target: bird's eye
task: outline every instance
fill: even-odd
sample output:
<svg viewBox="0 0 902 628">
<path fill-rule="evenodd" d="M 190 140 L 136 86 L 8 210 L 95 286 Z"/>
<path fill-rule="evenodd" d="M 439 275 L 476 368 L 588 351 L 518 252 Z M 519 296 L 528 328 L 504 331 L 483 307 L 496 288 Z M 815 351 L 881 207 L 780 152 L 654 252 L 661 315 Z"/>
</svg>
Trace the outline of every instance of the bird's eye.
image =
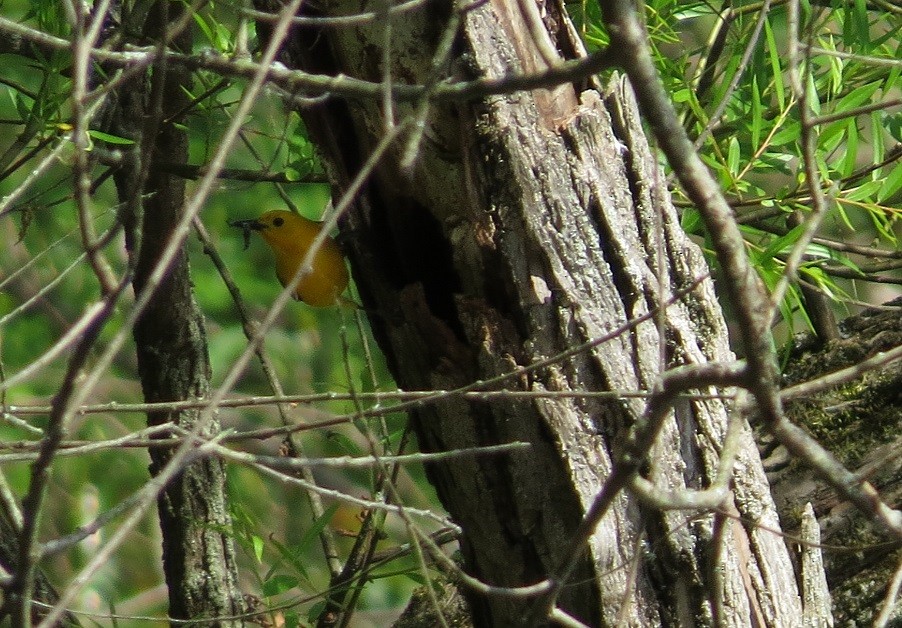
<svg viewBox="0 0 902 628">
<path fill-rule="evenodd" d="M 284 223 L 284 219 L 280 217 L 276 217 L 273 221 L 273 225 L 277 227 L 281 227 Z"/>
</svg>

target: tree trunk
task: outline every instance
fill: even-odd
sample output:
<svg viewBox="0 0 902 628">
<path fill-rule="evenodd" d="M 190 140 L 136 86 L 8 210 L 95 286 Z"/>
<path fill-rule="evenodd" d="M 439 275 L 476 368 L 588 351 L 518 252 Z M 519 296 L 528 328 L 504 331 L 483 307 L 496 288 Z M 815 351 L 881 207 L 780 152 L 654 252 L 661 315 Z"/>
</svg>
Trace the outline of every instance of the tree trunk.
<svg viewBox="0 0 902 628">
<path fill-rule="evenodd" d="M 610 473 L 626 433 L 646 407 L 642 397 L 573 396 L 568 393 L 652 390 L 665 366 L 731 360 L 725 326 L 709 279 L 672 305 L 671 297 L 709 272 L 699 251 L 684 235 L 641 129 L 628 85 L 615 79 L 606 98 L 587 85 L 568 84 L 456 103 L 429 102 L 412 169 L 402 167 L 411 134 L 389 149 L 340 225 L 356 281 L 396 380 L 406 390 L 450 389 L 503 375 L 585 345 L 584 350 L 504 381 L 504 389 L 550 393 L 547 397 L 471 401 L 452 396 L 412 413 L 422 450 L 440 451 L 515 441 L 530 442 L 527 453 L 443 462 L 427 469 L 443 503 L 465 532 L 461 543 L 467 571 L 491 585 L 516 586 L 539 582 L 560 563 L 587 508 Z M 791 625 L 802 613 L 793 573 L 761 465 L 747 426 L 733 477 L 735 524 L 728 524 L 720 555 L 712 545 L 713 514 L 655 510 L 624 492 L 596 529 L 584 558 L 557 601 L 559 608 L 590 625 L 692 625 L 712 623 L 712 596 L 724 598 L 724 626 Z M 446 62 L 438 46 L 451 17 L 446 3 L 429 3 L 419 10 L 349 28 L 298 28 L 285 50 L 285 63 L 312 72 L 347 75 L 377 82 L 385 79 L 382 50 L 390 22 L 392 81 L 428 84 L 445 76 L 498 78 L 545 68 L 515 0 L 494 0 L 465 12 Z M 729 409 L 717 399 L 682 401 L 655 443 L 644 475 L 666 489 L 704 488 L 714 478 Z M 301 112 L 326 161 L 337 195 L 341 195 L 386 131 L 379 100 L 332 100 Z M 528 605 L 518 598 L 470 596 L 477 625 L 518 625 Z M 546 4 L 541 36 L 566 59 L 581 55 L 581 47 L 559 3 Z M 327 15 L 361 12 L 360 2 L 323 1 L 314 6 Z M 664 305 L 665 312 L 598 344 L 589 344 Z M 423 102 L 395 102 L 395 123 L 417 114 Z"/>
<path fill-rule="evenodd" d="M 185 181 L 151 167 L 142 170 L 146 160 L 186 163 L 188 144 L 186 133 L 170 118 L 187 105 L 186 88 L 190 87 L 190 73 L 186 68 L 157 66 L 149 79 L 135 78 L 117 92 L 116 109 L 111 114 L 115 134 L 137 140 L 135 152 L 126 155 L 124 166 L 115 173 L 115 182 L 125 208 L 127 245 L 134 265 L 134 292 L 143 291 L 183 211 Z M 244 608 L 229 529 L 225 469 L 220 459 L 206 458 L 187 467 L 161 494 L 158 504 L 163 543 L 163 563 L 168 588 L 170 617 L 195 620 L 207 617 L 226 617 L 241 614 Z M 142 389 L 147 403 L 205 398 L 209 390 L 210 368 L 203 317 L 194 298 L 187 257 L 183 251 L 175 260 L 134 330 Z M 168 24 L 182 14 L 177 4 L 157 3 L 147 15 L 126 15 L 123 23 L 152 40 L 162 37 Z M 201 413 L 197 410 L 149 413 L 148 425 L 171 422 L 189 431 L 193 429 Z M 170 461 L 169 449 L 150 448 L 151 473 L 155 475 Z M 171 42 L 175 47 L 190 48 L 190 37 L 187 31 Z M 220 429 L 215 418 L 202 430 L 202 436 L 214 436 Z M 218 621 L 215 625 L 232 625 L 227 621 Z"/>
<path fill-rule="evenodd" d="M 836 491 L 809 469 L 803 467 L 781 446 L 774 448 L 765 463 L 772 469 L 769 476 L 783 527 L 795 538 L 801 523 L 802 505 L 812 504 L 820 529 L 823 557 L 837 625 L 872 625 L 885 604 L 888 585 L 892 580 L 900 558 L 899 544 L 860 512 L 837 495 Z M 854 381 L 796 399 L 786 405 L 787 417 L 810 432 L 859 477 L 866 478 L 879 492 L 884 502 L 897 507 L 902 503 L 902 439 L 899 435 L 902 417 L 902 366 L 897 362 L 864 373 Z M 898 309 L 902 304 L 901 297 L 878 308 L 870 309 L 841 321 L 842 337 L 820 347 L 820 338 L 799 342 L 784 371 L 785 386 L 816 380 L 820 376 L 859 364 L 869 358 L 902 345 L 902 318 Z M 902 618 L 902 605 L 897 598 L 890 625 L 897 625 Z"/>
</svg>

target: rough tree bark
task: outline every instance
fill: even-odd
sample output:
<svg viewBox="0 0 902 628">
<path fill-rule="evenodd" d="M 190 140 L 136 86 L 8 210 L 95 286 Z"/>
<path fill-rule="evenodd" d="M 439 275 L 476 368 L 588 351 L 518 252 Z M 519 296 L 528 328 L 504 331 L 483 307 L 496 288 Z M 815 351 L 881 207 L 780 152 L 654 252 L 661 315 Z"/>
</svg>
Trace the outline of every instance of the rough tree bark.
<svg viewBox="0 0 902 628">
<path fill-rule="evenodd" d="M 14 523 L 9 520 L 4 511 L 0 516 L 0 573 L 7 574 L 14 574 L 19 552 L 19 537 L 20 531 Z M 58 601 L 58 594 L 48 578 L 41 569 L 37 569 L 34 578 L 33 599 L 43 604 L 32 607 L 32 622 L 39 622 L 45 614 L 43 605 L 52 606 Z M 8 598 L 5 594 L 0 604 L 0 622 L 8 621 L 11 610 Z M 65 613 L 61 622 L 62 626 L 73 627 L 81 625 L 76 617 L 69 613 Z"/>
<path fill-rule="evenodd" d="M 792 460 L 783 447 L 768 447 L 769 456 L 765 461 L 783 527 L 792 537 L 796 536 L 804 503 L 811 503 L 820 525 L 823 557 L 837 625 L 872 625 L 885 603 L 886 590 L 898 566 L 900 551 L 898 543 L 837 495 L 836 491 L 809 469 Z M 897 362 L 866 373 L 849 383 L 797 399 L 786 406 L 787 415 L 793 422 L 806 428 L 859 477 L 866 478 L 880 493 L 885 503 L 897 508 L 902 502 L 902 439 L 899 435 L 902 417 L 902 366 Z M 902 297 L 877 309 L 870 309 L 842 321 L 838 329 L 839 338 L 821 347 L 818 342 L 800 342 L 783 372 L 786 386 L 817 379 L 822 375 L 859 364 L 877 354 L 902 346 Z M 902 604 L 896 601 L 891 623 L 896 626 L 902 619 Z"/>
<path fill-rule="evenodd" d="M 570 84 L 464 102 L 429 103 L 413 168 L 401 167 L 407 144 L 403 140 L 391 147 L 340 224 L 360 294 L 370 310 L 377 337 L 399 384 L 406 389 L 449 389 L 504 374 L 598 339 L 659 307 L 708 272 L 699 250 L 685 237 L 644 138 L 627 85 L 615 79 L 607 96 L 587 85 Z M 412 414 L 423 450 L 445 450 L 519 440 L 531 443 L 528 453 L 431 465 L 428 473 L 447 509 L 464 530 L 462 548 L 468 572 L 491 584 L 513 586 L 537 583 L 558 565 L 582 516 L 610 472 L 626 431 L 644 411 L 642 398 L 560 397 L 480 403 L 452 397 Z M 742 517 L 727 526 L 723 550 L 712 567 L 712 515 L 693 512 L 659 512 L 624 492 L 596 530 L 584 560 L 559 599 L 559 608 L 591 625 L 692 625 L 712 623 L 711 596 L 725 599 L 724 626 L 791 625 L 802 613 L 794 578 L 767 484 L 747 426 L 733 477 L 733 509 Z M 516 0 L 491 0 L 464 13 L 448 57 L 436 52 L 451 18 L 449 3 L 427 3 L 419 10 L 353 27 L 298 28 L 284 50 L 285 64 L 313 72 L 348 75 L 378 82 L 389 76 L 382 60 L 391 58 L 391 81 L 428 84 L 449 74 L 458 78 L 501 77 L 545 68 L 535 36 L 567 59 L 582 51 L 560 3 L 547 3 L 533 36 Z M 709 279 L 662 314 L 661 329 L 651 319 L 582 352 L 505 382 L 511 389 L 556 392 L 651 390 L 664 366 L 731 360 L 726 331 Z M 645 474 L 666 489 L 700 488 L 712 481 L 729 409 L 715 399 L 681 402 L 657 441 Z M 332 100 L 301 112 L 324 157 L 338 197 L 385 133 L 383 102 Z M 477 625 L 517 625 L 527 605 L 520 599 L 473 596 L 471 602 Z M 360 1 L 325 0 L 314 5 L 318 15 L 342 15 L 367 10 Z M 394 102 L 396 123 L 421 111 L 422 102 Z M 258 0 L 257 7 L 274 10 L 279 2 Z M 384 56 L 388 23 L 392 47 Z"/>
<path fill-rule="evenodd" d="M 137 294 L 144 289 L 180 217 L 184 201 L 184 180 L 155 169 L 150 161 L 186 163 L 188 146 L 186 134 L 171 117 L 184 110 L 188 100 L 185 89 L 190 87 L 190 73 L 186 68 L 157 65 L 149 77 L 137 77 L 116 91 L 115 106 L 109 113 L 113 134 L 136 139 L 136 150 L 125 155 L 123 165 L 114 175 L 124 212 L 127 245 L 134 268 L 133 288 Z M 189 466 L 162 493 L 157 503 L 163 539 L 163 563 L 169 595 L 169 617 L 185 619 L 236 616 L 244 610 L 229 526 L 224 465 L 217 459 L 205 459 Z M 210 369 L 203 318 L 194 297 L 187 257 L 183 251 L 176 259 L 135 328 L 134 333 L 142 388 L 146 402 L 173 401 L 204 398 L 209 391 Z M 121 18 L 128 32 L 141 33 L 151 41 L 170 36 L 165 30 L 183 14 L 178 4 L 155 3 L 143 14 L 139 6 Z M 200 415 L 198 410 L 148 413 L 148 424 L 155 425 L 170 422 L 192 431 Z M 151 473 L 157 474 L 171 458 L 169 450 L 150 448 Z M 175 48 L 190 49 L 190 32 L 186 30 L 170 42 Z M 213 420 L 201 430 L 204 436 L 214 436 L 219 430 L 218 421 Z M 215 625 L 231 625 L 225 619 Z"/>
</svg>

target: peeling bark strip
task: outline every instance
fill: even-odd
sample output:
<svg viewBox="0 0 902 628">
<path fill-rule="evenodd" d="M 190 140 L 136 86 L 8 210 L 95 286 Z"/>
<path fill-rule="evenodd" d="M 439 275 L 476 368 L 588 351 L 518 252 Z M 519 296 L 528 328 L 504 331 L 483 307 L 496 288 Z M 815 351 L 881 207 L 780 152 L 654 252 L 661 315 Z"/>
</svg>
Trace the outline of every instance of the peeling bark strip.
<svg viewBox="0 0 902 628">
<path fill-rule="evenodd" d="M 615 79 L 607 96 L 570 84 L 454 105 L 429 105 L 412 171 L 400 168 L 404 145 L 383 161 L 341 226 L 356 280 L 368 307 L 385 314 L 372 321 L 398 383 L 405 389 L 450 388 L 503 374 L 595 339 L 666 303 L 672 294 L 709 272 L 697 248 L 685 237 L 645 141 L 628 86 Z M 642 399 L 601 400 L 548 398 L 534 401 L 498 400 L 490 404 L 452 398 L 414 415 L 423 450 L 446 450 L 520 440 L 533 444 L 527 454 L 433 464 L 428 471 L 446 508 L 465 531 L 462 545 L 469 572 L 491 584 L 512 586 L 536 583 L 557 566 L 584 512 L 610 472 L 626 430 L 645 410 Z M 742 524 L 727 525 L 720 555 L 711 544 L 714 516 L 692 512 L 658 512 L 623 493 L 596 531 L 584 561 L 558 600 L 559 608 L 591 625 L 691 625 L 712 624 L 711 595 L 723 597 L 723 626 L 790 625 L 800 616 L 800 604 L 786 548 L 779 537 L 756 526 L 780 529 L 750 431 L 744 426 L 733 482 L 734 499 L 727 509 L 741 516 Z M 513 389 L 554 391 L 645 390 L 653 387 L 661 370 L 661 344 L 667 366 L 731 359 L 724 323 L 709 280 L 663 314 L 663 338 L 654 320 L 578 355 L 508 383 Z M 497 77 L 544 67 L 548 51 L 540 51 L 515 0 L 495 0 L 465 13 L 449 63 L 433 61 L 448 16 L 446 3 L 431 3 L 391 23 L 391 81 L 425 84 L 448 75 Z M 718 400 L 682 403 L 666 426 L 649 458 L 646 476 L 669 490 L 706 487 L 714 476 L 728 412 Z M 285 52 L 285 64 L 311 71 L 383 80 L 385 21 L 348 28 L 298 29 Z M 383 133 L 381 103 L 333 101 L 301 112 L 331 172 L 337 197 Z M 558 4 L 544 6 L 544 46 L 571 58 L 582 50 Z M 477 625 L 517 625 L 527 605 L 521 600 L 472 597 Z M 358 2 L 322 1 L 315 9 L 331 16 L 359 12 Z M 418 112 L 417 106 L 395 103 L 396 123 Z M 272 2 L 258 0 L 257 7 L 273 9 Z"/>
</svg>

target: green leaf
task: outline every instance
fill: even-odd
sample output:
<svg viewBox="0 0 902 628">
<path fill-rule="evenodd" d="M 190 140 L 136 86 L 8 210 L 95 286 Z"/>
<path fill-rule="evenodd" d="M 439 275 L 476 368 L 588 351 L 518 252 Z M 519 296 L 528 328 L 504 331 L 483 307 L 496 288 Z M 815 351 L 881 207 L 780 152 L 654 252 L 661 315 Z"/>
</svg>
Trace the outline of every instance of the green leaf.
<svg viewBox="0 0 902 628">
<path fill-rule="evenodd" d="M 341 505 L 337 503 L 333 503 L 324 511 L 322 515 L 313 522 L 305 531 L 303 535 L 296 545 L 296 550 L 306 552 L 312 545 L 326 526 L 330 524 L 335 514 Z"/>
<path fill-rule="evenodd" d="M 285 574 L 280 574 L 269 579 L 263 583 L 262 591 L 265 596 L 270 597 L 286 592 L 297 587 L 299 583 L 296 577 Z"/>
<path fill-rule="evenodd" d="M 798 312 L 801 316 L 805 324 L 809 329 L 813 330 L 813 324 L 801 298 L 801 294 L 795 285 L 790 285 L 787 291 L 780 309 L 788 327 L 789 335 L 794 334 L 794 313 Z"/>
<path fill-rule="evenodd" d="M 304 564 L 304 551 L 297 547 L 291 548 L 286 546 L 271 536 L 269 541 L 283 560 L 294 568 L 294 570 L 309 581 L 310 577 Z M 277 566 L 274 564 L 273 569 Z"/>
<path fill-rule="evenodd" d="M 897 141 L 902 142 L 902 113 L 897 113 L 893 114 L 887 114 L 884 123 L 884 127 L 891 136 Z"/>
<path fill-rule="evenodd" d="M 847 229 L 854 232 L 855 229 L 844 207 L 843 203 L 836 203 L 836 209 L 840 217 Z"/>
<path fill-rule="evenodd" d="M 896 236 L 892 229 L 893 227 L 893 222 L 889 213 L 878 209 L 876 209 L 867 213 L 871 220 L 871 221 L 878 233 L 887 241 L 895 243 L 897 240 Z"/>
<path fill-rule="evenodd" d="M 28 120 L 31 116 L 31 107 L 25 102 L 25 98 L 18 92 L 10 91 L 9 92 L 17 112 L 22 120 Z"/>
<path fill-rule="evenodd" d="M 885 157 L 885 135 L 881 123 L 881 117 L 879 112 L 872 112 L 870 116 L 871 126 L 871 137 L 872 151 L 871 164 L 877 164 L 883 161 Z"/>
<path fill-rule="evenodd" d="M 840 170 L 843 177 L 848 177 L 854 172 L 858 155 L 859 145 L 859 134 L 856 120 L 850 119 L 847 125 L 846 141 L 844 146 L 845 154 Z"/>
<path fill-rule="evenodd" d="M 809 243 L 805 251 L 805 255 L 811 258 L 829 260 L 835 259 L 835 254 L 831 249 L 824 245 L 816 243 Z"/>
<path fill-rule="evenodd" d="M 251 541 L 254 555 L 258 563 L 262 563 L 262 560 L 264 548 L 264 540 L 260 537 L 256 535 L 251 535 Z"/>
<path fill-rule="evenodd" d="M 750 124 L 751 144 L 756 150 L 759 146 L 763 122 L 763 108 L 761 98 L 760 90 L 758 85 L 757 76 L 753 76 L 751 84 L 751 119 Z"/>
<path fill-rule="evenodd" d="M 674 91 L 671 95 L 673 102 L 678 104 L 688 102 L 692 98 L 691 91 L 687 88 L 682 88 Z"/>
<path fill-rule="evenodd" d="M 282 628 L 298 628 L 301 626 L 299 613 L 287 610 L 282 613 L 282 617 L 283 621 Z"/>
<path fill-rule="evenodd" d="M 799 122 L 794 120 L 788 120 L 783 126 L 783 127 L 774 134 L 771 139 L 771 145 L 777 147 L 798 142 L 800 135 L 801 127 Z"/>
<path fill-rule="evenodd" d="M 801 0 L 800 5 L 800 17 L 802 23 L 808 23 L 812 12 L 810 0 Z"/>
<path fill-rule="evenodd" d="M 284 545 L 275 539 L 271 539 L 271 543 L 284 561 L 288 564 L 299 574 L 309 582 L 311 578 L 306 567 L 307 556 L 314 540 L 331 521 L 340 504 L 334 503 L 306 530 L 299 542 L 291 546 Z"/>
<path fill-rule="evenodd" d="M 203 16 L 197 12 L 193 12 L 193 17 L 195 22 L 203 33 L 207 40 L 213 45 L 214 39 L 213 29 L 209 26 Z"/>
<path fill-rule="evenodd" d="M 871 100 L 875 93 L 881 86 L 881 81 L 875 81 L 856 88 L 836 102 L 834 113 L 840 113 L 855 108 Z"/>
<path fill-rule="evenodd" d="M 740 147 L 739 142 L 736 136 L 732 136 L 729 141 L 727 159 L 727 166 L 731 174 L 735 177 L 740 172 Z"/>
<path fill-rule="evenodd" d="M 671 17 L 679 21 L 683 21 L 694 18 L 707 16 L 711 15 L 710 5 L 703 2 L 696 2 L 692 3 L 686 2 L 681 3 L 675 3 L 675 9 Z"/>
<path fill-rule="evenodd" d="M 843 143 L 844 138 L 843 134 L 847 131 L 847 120 L 840 120 L 827 124 L 817 135 L 817 149 L 823 153 L 832 153 L 839 146 Z"/>
<path fill-rule="evenodd" d="M 818 266 L 810 264 L 803 264 L 799 269 L 800 275 L 806 276 L 809 281 L 814 284 L 829 298 L 835 301 L 839 299 L 839 295 L 835 289 L 837 286 L 825 272 Z"/>
<path fill-rule="evenodd" d="M 89 130 L 88 135 L 93 138 L 99 140 L 112 144 L 125 145 L 132 145 L 136 143 L 133 140 L 113 135 L 96 130 Z"/>
<path fill-rule="evenodd" d="M 765 20 L 765 30 L 768 54 L 772 70 L 772 75 L 774 82 L 774 95 L 777 100 L 777 104 L 780 111 L 784 111 L 786 107 L 785 96 L 785 88 L 783 83 L 780 59 L 780 54 L 771 25 L 771 21 L 769 18 Z"/>
<path fill-rule="evenodd" d="M 865 274 L 860 267 L 851 260 L 851 259 L 844 255 L 835 255 L 832 260 L 846 267 L 862 276 L 866 275 Z"/>
<path fill-rule="evenodd" d="M 358 456 L 363 455 L 363 450 L 351 439 L 343 433 L 334 431 L 329 431 L 327 434 L 327 439 L 331 442 L 335 444 L 346 454 L 354 456 Z"/>
<path fill-rule="evenodd" d="M 897 162 L 888 175 L 885 176 L 881 186 L 877 193 L 876 198 L 877 203 L 883 203 L 895 195 L 902 187 L 902 162 Z"/>
<path fill-rule="evenodd" d="M 842 92 L 844 86 L 843 75 L 845 67 L 841 59 L 835 56 L 829 55 L 828 60 L 830 71 L 831 86 L 830 93 L 831 98 Z M 831 36 L 831 44 L 828 49 L 833 49 L 832 38 Z"/>
<path fill-rule="evenodd" d="M 233 47 L 233 33 L 225 25 L 218 21 L 215 26 L 216 39 L 215 40 L 215 45 L 217 49 L 223 52 L 231 51 Z"/>
<path fill-rule="evenodd" d="M 428 581 L 423 576 L 419 571 L 406 571 L 403 575 L 415 583 L 420 586 L 426 585 Z"/>
<path fill-rule="evenodd" d="M 854 4 L 853 17 L 856 45 L 866 48 L 870 48 L 870 27 L 868 10 L 866 0 L 855 0 Z"/>
<path fill-rule="evenodd" d="M 793 155 L 786 153 L 766 152 L 759 157 L 758 162 L 771 170 L 787 175 L 791 174 L 790 164 L 796 159 Z"/>
<path fill-rule="evenodd" d="M 807 78 L 807 87 L 805 91 L 808 106 L 815 115 L 820 115 L 821 111 L 821 104 L 817 88 L 813 74 L 809 72 L 806 76 Z"/>
<path fill-rule="evenodd" d="M 765 259 L 774 257 L 779 254 L 786 254 L 790 253 L 795 244 L 805 229 L 805 224 L 800 224 L 789 231 L 785 235 L 774 238 L 768 245 L 761 254 L 761 257 Z"/>
<path fill-rule="evenodd" d="M 324 611 L 326 607 L 326 601 L 321 601 L 312 605 L 309 609 L 307 615 L 308 623 L 315 624 Z"/>
<path fill-rule="evenodd" d="M 890 68 L 884 78 L 882 89 L 883 93 L 888 93 L 897 88 L 897 83 L 901 75 L 902 77 L 902 65 L 896 64 Z M 900 40 L 895 50 L 895 54 L 890 57 L 897 59 L 902 58 L 902 37 Z M 897 28 L 896 35 L 898 37 L 899 31 Z"/>
<path fill-rule="evenodd" d="M 681 219 L 681 225 L 684 231 L 690 234 L 697 234 L 701 233 L 703 226 L 700 213 L 696 208 L 693 207 L 684 209 Z"/>
<path fill-rule="evenodd" d="M 882 180 L 868 181 L 857 187 L 845 190 L 843 198 L 851 201 L 862 202 L 869 202 L 877 195 L 883 184 Z"/>
</svg>

